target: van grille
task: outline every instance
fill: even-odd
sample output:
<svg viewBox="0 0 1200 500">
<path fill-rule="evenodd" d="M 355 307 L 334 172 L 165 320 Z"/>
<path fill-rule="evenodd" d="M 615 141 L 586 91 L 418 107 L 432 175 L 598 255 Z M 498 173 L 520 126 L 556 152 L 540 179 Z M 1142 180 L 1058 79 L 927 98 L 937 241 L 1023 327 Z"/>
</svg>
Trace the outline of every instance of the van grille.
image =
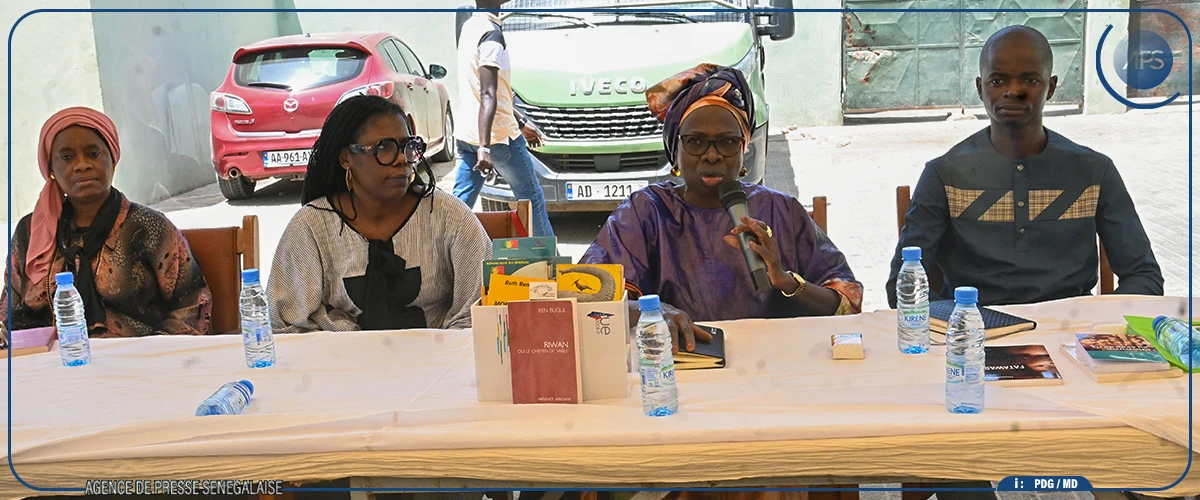
<svg viewBox="0 0 1200 500">
<path fill-rule="evenodd" d="M 568 139 L 591 140 L 614 139 L 647 138 L 660 137 L 662 132 L 662 124 L 650 113 L 647 105 L 638 105 L 582 108 L 566 107 L 543 107 L 516 101 L 515 105 L 551 139 Z"/>
<path fill-rule="evenodd" d="M 534 153 L 550 170 L 557 172 L 597 172 L 595 156 L 586 154 L 544 154 Z M 656 171 L 661 168 L 667 163 L 666 154 L 662 151 L 620 153 L 619 171 L 623 172 L 638 171 Z"/>
</svg>

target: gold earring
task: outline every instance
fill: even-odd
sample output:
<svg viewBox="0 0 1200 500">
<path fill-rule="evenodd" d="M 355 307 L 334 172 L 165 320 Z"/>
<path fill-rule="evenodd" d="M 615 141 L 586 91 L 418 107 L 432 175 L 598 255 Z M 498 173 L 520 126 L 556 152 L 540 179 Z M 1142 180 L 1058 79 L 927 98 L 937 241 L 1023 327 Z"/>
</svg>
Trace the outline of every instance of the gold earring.
<svg viewBox="0 0 1200 500">
<path fill-rule="evenodd" d="M 352 191 L 352 174 L 350 169 L 346 167 L 345 172 L 346 170 L 345 178 L 346 186 L 348 191 Z"/>
<path fill-rule="evenodd" d="M 748 173 L 748 169 L 744 166 L 743 166 L 740 172 L 740 176 L 743 177 L 747 176 L 749 172 Z"/>
<path fill-rule="evenodd" d="M 671 175 L 678 177 L 681 175 L 681 171 L 679 170 L 678 166 L 672 166 L 671 170 L 670 171 Z"/>
<path fill-rule="evenodd" d="M 53 175 L 55 174 L 50 174 L 49 177 L 51 180 L 55 180 L 57 178 Z"/>
</svg>

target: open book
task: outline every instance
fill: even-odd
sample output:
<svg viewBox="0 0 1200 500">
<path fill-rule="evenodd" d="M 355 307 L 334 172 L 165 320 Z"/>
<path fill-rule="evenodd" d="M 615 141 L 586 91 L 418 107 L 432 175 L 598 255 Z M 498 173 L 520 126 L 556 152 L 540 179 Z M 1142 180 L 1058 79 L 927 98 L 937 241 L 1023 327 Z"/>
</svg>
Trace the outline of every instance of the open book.
<svg viewBox="0 0 1200 500">
<path fill-rule="evenodd" d="M 993 340 L 1024 331 L 1033 330 L 1036 326 L 1036 322 L 1028 319 L 1006 313 L 984 306 L 978 306 L 985 327 L 987 340 Z M 947 300 L 930 301 L 930 321 L 931 343 L 944 345 L 947 325 L 955 306 L 955 300 Z"/>
<path fill-rule="evenodd" d="M 691 352 L 681 349 L 674 355 L 675 369 L 680 370 L 706 369 L 721 368 L 725 367 L 725 340 L 723 330 L 719 328 L 697 325 L 714 336 L 711 342 L 696 341 L 695 350 Z"/>
</svg>

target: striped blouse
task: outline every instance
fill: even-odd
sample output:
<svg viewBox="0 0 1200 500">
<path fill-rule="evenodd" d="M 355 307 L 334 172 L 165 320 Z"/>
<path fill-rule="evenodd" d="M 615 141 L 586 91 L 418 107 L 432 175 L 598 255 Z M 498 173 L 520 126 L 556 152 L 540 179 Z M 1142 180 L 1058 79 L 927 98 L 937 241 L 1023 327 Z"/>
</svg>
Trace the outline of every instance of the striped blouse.
<svg viewBox="0 0 1200 500">
<path fill-rule="evenodd" d="M 324 197 L 302 207 L 287 226 L 277 248 L 268 284 L 273 328 L 280 333 L 360 330 L 361 304 L 354 299 L 364 300 L 359 284 L 366 274 L 370 242 L 346 223 Z M 481 262 L 490 257 L 491 243 L 481 224 L 470 208 L 452 195 L 436 189 L 434 196 L 421 200 L 413 214 L 390 240 L 393 252 L 405 266 L 404 279 L 385 288 L 390 306 L 388 314 L 404 314 L 409 311 L 422 315 L 427 328 L 459 329 L 471 327 L 470 307 L 480 298 L 482 279 Z"/>
</svg>

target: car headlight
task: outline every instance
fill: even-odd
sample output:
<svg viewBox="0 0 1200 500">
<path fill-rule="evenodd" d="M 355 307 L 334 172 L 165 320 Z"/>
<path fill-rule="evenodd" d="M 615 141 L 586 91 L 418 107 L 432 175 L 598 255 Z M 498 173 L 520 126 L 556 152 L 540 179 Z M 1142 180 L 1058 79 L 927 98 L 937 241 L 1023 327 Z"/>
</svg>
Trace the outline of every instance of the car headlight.
<svg viewBox="0 0 1200 500">
<path fill-rule="evenodd" d="M 759 59 L 759 53 L 753 45 L 746 55 L 738 62 L 731 67 L 735 68 L 742 72 L 745 78 L 749 81 L 753 76 L 758 65 Z"/>
</svg>

